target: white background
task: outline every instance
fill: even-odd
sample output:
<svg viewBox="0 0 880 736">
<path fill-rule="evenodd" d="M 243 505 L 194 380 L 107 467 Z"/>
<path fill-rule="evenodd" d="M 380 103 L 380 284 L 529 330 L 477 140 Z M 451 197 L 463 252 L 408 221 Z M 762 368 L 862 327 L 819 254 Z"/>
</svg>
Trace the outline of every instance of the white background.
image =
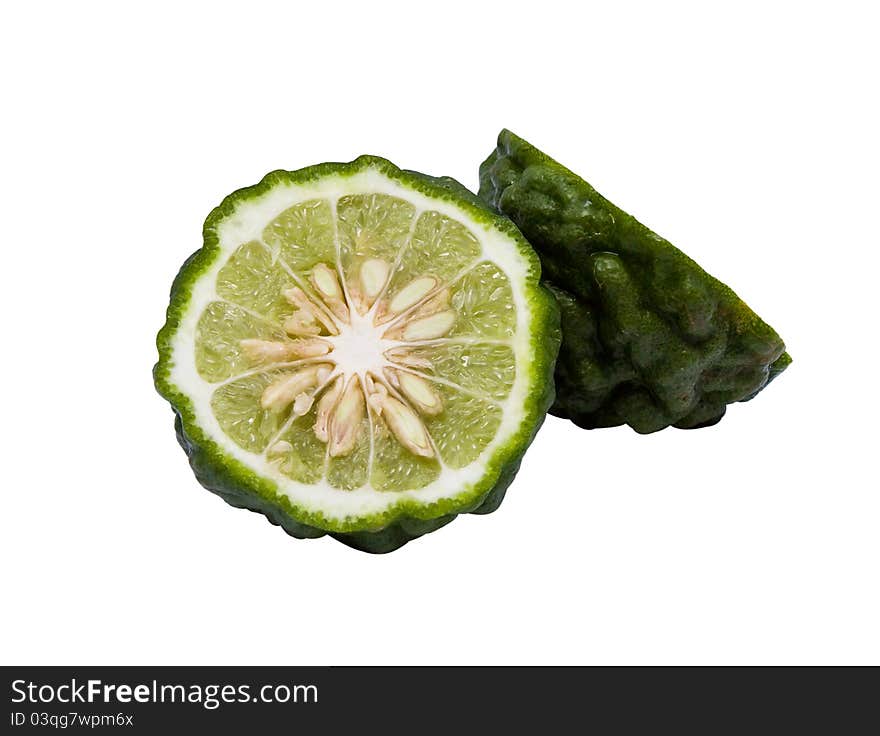
<svg viewBox="0 0 880 736">
<path fill-rule="evenodd" d="M 878 53 L 872 3 L 738 3 L 726 12 L 688 5 L 554 2 L 534 3 L 7 3 L 0 18 L 2 235 L 2 590 L 0 649 L 3 663 L 247 663 L 252 664 L 441 663 L 880 663 L 877 347 Z M 152 387 L 151 370 L 170 283 L 180 264 L 199 245 L 202 220 L 224 195 L 270 171 L 375 152 L 406 168 L 455 176 L 470 188 L 501 127 L 509 127 L 556 157 L 727 282 L 784 337 L 795 360 L 789 371 L 753 403 L 732 406 L 725 421 L 711 429 L 640 436 L 626 428 L 588 432 L 549 418 L 499 512 L 485 517 L 469 516 L 388 556 L 365 556 L 331 540 L 295 541 L 254 514 L 233 509 L 197 485 L 174 438 L 171 410 Z"/>
</svg>

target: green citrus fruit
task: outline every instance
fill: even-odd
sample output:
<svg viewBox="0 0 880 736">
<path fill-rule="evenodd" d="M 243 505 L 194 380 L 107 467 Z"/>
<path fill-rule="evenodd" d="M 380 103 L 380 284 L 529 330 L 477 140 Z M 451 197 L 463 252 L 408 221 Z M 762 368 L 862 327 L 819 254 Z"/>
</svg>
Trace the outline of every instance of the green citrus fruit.
<svg viewBox="0 0 880 736">
<path fill-rule="evenodd" d="M 210 214 L 204 228 L 204 245 L 183 266 L 174 283 L 166 323 L 158 338 L 160 358 L 154 372 L 157 388 L 176 411 L 178 436 L 199 481 L 233 505 L 260 511 L 295 537 L 317 537 L 327 533 L 356 548 L 386 553 L 466 512 L 485 513 L 497 508 L 553 398 L 552 372 L 559 341 L 558 312 L 553 298 L 540 284 L 540 265 L 534 253 L 512 223 L 485 210 L 455 182 L 399 170 L 385 159 L 364 156 L 349 164 L 323 164 L 294 172 L 274 171 L 255 186 L 235 192 Z"/>
<path fill-rule="evenodd" d="M 556 369 L 556 402 L 550 411 L 587 429 L 627 424 L 642 434 L 669 427 L 700 428 L 719 422 L 730 403 L 751 399 L 792 363 L 781 337 L 727 286 L 704 271 L 696 262 L 599 194 L 590 184 L 508 130 L 500 133 L 497 146 L 480 168 L 480 196 L 491 206 L 513 220 L 540 256 L 545 277 L 561 308 L 563 338 Z"/>
</svg>

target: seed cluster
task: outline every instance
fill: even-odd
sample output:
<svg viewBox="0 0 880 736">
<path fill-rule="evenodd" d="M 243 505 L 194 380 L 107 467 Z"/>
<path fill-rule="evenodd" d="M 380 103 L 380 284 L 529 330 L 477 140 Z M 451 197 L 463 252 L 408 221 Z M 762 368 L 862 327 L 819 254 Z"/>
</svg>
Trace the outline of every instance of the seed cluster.
<svg viewBox="0 0 880 736">
<path fill-rule="evenodd" d="M 346 456 L 358 445 L 367 411 L 384 423 L 398 442 L 412 454 L 429 459 L 437 454 L 423 419 L 443 412 L 443 401 L 437 390 L 420 373 L 433 369 L 430 362 L 411 353 L 421 342 L 441 339 L 453 329 L 457 315 L 450 307 L 450 290 L 432 275 L 422 275 L 412 280 L 387 299 L 392 267 L 385 261 L 373 258 L 361 262 L 356 280 L 343 289 L 336 268 L 322 262 L 314 266 L 309 274 L 310 294 L 298 286 L 283 291 L 283 296 L 295 310 L 282 322 L 287 340 L 244 339 L 239 342 L 244 355 L 255 365 L 297 363 L 297 367 L 284 371 L 264 389 L 259 401 L 264 411 L 281 412 L 290 408 L 295 417 L 305 416 L 315 407 L 314 436 L 327 445 L 330 457 Z M 354 325 L 367 326 L 367 339 L 382 353 L 367 370 L 346 365 L 342 344 Z M 292 450 L 291 444 L 281 440 L 269 448 L 269 457 L 282 457 Z"/>
</svg>

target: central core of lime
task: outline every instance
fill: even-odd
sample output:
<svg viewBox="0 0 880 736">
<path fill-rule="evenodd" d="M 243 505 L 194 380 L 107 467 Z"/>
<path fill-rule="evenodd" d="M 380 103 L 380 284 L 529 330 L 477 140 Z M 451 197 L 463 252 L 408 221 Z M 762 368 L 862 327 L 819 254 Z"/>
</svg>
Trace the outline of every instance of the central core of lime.
<svg viewBox="0 0 880 736">
<path fill-rule="evenodd" d="M 383 326 L 375 326 L 371 315 L 359 315 L 356 310 L 352 310 L 349 324 L 339 324 L 339 335 L 323 338 L 332 344 L 332 351 L 328 357 L 336 364 L 337 369 L 347 376 L 354 374 L 364 377 L 369 373 L 381 375 L 384 367 L 390 364 L 383 354 L 399 343 L 382 338 L 387 328 Z"/>
</svg>

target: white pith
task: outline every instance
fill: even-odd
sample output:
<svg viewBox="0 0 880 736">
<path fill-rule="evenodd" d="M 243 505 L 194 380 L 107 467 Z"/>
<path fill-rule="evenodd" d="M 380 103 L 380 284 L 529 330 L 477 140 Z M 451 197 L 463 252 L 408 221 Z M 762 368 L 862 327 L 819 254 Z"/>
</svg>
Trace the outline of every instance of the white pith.
<svg viewBox="0 0 880 736">
<path fill-rule="evenodd" d="M 450 201 L 435 200 L 389 179 L 377 169 L 369 168 L 350 176 L 329 176 L 307 184 L 279 184 L 265 194 L 241 202 L 217 227 L 220 253 L 212 265 L 203 272 L 193 286 L 190 302 L 172 339 L 170 382 L 192 400 L 196 422 L 205 434 L 228 454 L 261 476 L 277 483 L 277 492 L 286 495 L 295 506 L 339 520 L 380 513 L 405 500 L 428 504 L 444 498 L 459 496 L 484 476 L 487 463 L 495 451 L 520 430 L 533 361 L 529 343 L 530 306 L 522 289 L 529 265 L 508 236 L 474 220 Z M 516 336 L 509 342 L 516 361 L 516 377 L 507 398 L 500 402 L 502 418 L 496 434 L 477 459 L 465 468 L 453 469 L 444 465 L 438 478 L 422 488 L 402 491 L 377 491 L 368 485 L 352 490 L 341 490 L 330 485 L 326 479 L 314 484 L 305 484 L 286 477 L 265 453 L 257 454 L 242 449 L 224 433 L 211 409 L 211 395 L 218 385 L 202 379 L 195 366 L 195 339 L 198 320 L 208 303 L 221 299 L 216 292 L 217 273 L 239 246 L 250 241 L 261 241 L 264 227 L 293 204 L 322 197 L 334 204 L 341 196 L 366 193 L 385 194 L 407 200 L 417 208 L 414 222 L 424 210 L 433 210 L 461 222 L 482 244 L 482 261 L 491 261 L 508 276 L 516 310 Z M 352 324 L 343 328 L 337 336 L 323 337 L 333 343 L 337 373 L 365 375 L 389 364 L 382 354 L 399 342 L 381 339 L 387 326 L 374 327 L 370 315 L 352 314 Z"/>
</svg>

